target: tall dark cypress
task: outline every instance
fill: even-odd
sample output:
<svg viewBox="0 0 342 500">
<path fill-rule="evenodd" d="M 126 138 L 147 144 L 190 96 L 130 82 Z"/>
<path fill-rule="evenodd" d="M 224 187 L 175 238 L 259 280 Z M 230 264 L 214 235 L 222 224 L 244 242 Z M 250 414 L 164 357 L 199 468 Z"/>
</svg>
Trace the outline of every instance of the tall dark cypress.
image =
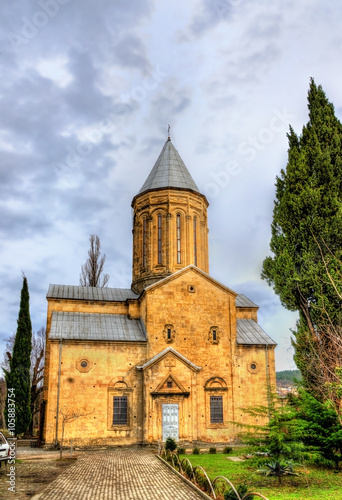
<svg viewBox="0 0 342 500">
<path fill-rule="evenodd" d="M 293 343 L 295 350 L 295 361 L 302 373 L 305 385 L 315 393 L 316 380 L 312 362 L 316 355 L 314 346 L 325 342 L 322 333 L 329 322 L 339 328 L 341 321 L 341 281 L 340 276 L 342 257 L 342 125 L 335 115 L 333 106 L 328 100 L 322 88 L 311 79 L 308 95 L 309 123 L 303 127 L 302 134 L 299 138 L 291 127 L 288 136 L 289 143 L 287 167 L 276 180 L 276 197 L 274 207 L 270 248 L 273 254 L 264 260 L 262 276 L 272 286 L 286 308 L 300 313 Z M 334 283 L 328 278 L 327 269 L 333 279 Z"/>
<path fill-rule="evenodd" d="M 32 346 L 32 330 L 29 307 L 29 294 L 27 278 L 23 275 L 23 284 L 21 292 L 20 306 L 17 324 L 17 330 L 14 345 L 9 365 L 9 370 L 5 372 L 5 378 L 8 397 L 6 401 L 5 414 L 5 419 L 7 424 L 9 414 L 8 399 L 15 400 L 15 434 L 18 435 L 26 432 L 31 422 L 30 395 L 31 386 L 30 379 L 30 358 Z"/>
</svg>

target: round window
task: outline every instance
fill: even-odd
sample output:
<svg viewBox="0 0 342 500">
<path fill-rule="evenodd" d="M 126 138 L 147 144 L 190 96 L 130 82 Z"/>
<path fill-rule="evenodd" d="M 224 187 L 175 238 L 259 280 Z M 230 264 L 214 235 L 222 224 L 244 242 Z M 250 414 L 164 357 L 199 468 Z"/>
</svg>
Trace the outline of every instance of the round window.
<svg viewBox="0 0 342 500">
<path fill-rule="evenodd" d="M 251 369 L 254 370 L 256 369 L 256 364 L 254 363 L 253 362 L 250 366 Z"/>
<path fill-rule="evenodd" d="M 86 368 L 88 365 L 88 361 L 84 360 L 82 360 L 80 364 L 82 368 Z"/>
</svg>

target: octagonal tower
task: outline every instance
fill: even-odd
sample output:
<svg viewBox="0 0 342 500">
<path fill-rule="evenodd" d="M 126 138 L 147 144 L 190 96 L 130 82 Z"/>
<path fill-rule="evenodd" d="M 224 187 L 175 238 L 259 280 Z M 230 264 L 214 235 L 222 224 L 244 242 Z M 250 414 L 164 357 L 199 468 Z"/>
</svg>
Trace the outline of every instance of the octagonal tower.
<svg viewBox="0 0 342 500">
<path fill-rule="evenodd" d="M 148 177 L 137 195 L 133 198 L 132 207 L 134 212 L 133 221 L 133 266 L 132 289 L 139 293 L 148 286 L 191 264 L 197 266 L 205 272 L 209 272 L 207 208 L 209 204 L 205 196 L 201 194 L 179 154 L 172 143 L 169 137 Z"/>
</svg>

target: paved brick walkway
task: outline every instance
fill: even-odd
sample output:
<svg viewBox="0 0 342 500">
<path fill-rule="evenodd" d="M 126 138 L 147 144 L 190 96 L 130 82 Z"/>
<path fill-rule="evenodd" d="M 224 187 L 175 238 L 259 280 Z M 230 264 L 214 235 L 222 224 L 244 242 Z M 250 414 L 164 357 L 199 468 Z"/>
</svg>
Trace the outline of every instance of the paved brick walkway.
<svg viewBox="0 0 342 500">
<path fill-rule="evenodd" d="M 77 500 L 204 500 L 201 496 L 165 466 L 151 451 L 138 449 L 118 449 L 102 452 L 91 452 L 79 458 L 76 463 L 63 473 L 39 496 L 39 500 L 58 500 L 62 499 Z"/>
</svg>

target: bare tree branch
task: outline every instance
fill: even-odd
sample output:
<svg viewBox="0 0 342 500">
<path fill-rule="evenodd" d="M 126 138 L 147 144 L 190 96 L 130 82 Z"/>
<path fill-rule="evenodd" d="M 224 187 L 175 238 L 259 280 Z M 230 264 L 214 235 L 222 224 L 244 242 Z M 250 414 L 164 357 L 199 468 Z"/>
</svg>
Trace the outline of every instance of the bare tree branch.
<svg viewBox="0 0 342 500">
<path fill-rule="evenodd" d="M 62 459 L 64 434 L 66 424 L 70 423 L 79 418 L 87 416 L 92 414 L 95 410 L 95 408 L 93 408 L 93 410 L 89 412 L 84 412 L 80 410 L 72 410 L 72 411 L 68 413 L 66 408 L 62 407 L 59 411 L 62 417 L 62 434 L 60 444 L 60 459 Z"/>
</svg>

